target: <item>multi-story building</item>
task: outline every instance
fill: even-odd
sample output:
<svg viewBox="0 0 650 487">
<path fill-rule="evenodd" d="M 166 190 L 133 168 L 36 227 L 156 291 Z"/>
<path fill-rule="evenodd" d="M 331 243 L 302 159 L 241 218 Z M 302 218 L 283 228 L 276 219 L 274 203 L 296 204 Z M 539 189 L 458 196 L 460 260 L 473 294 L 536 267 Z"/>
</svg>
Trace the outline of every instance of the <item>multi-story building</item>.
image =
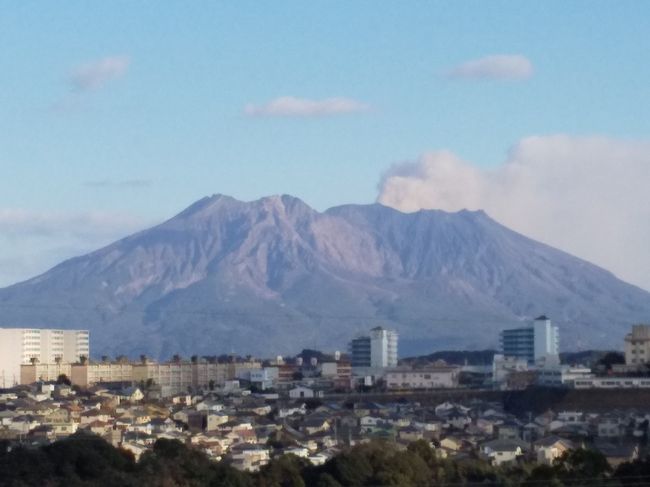
<svg viewBox="0 0 650 487">
<path fill-rule="evenodd" d="M 650 325 L 638 324 L 640 325 L 634 325 L 631 332 L 625 336 L 625 360 L 627 365 L 635 365 L 644 364 L 650 362 Z"/>
<path fill-rule="evenodd" d="M 397 366 L 397 357 L 398 335 L 396 331 L 385 329 L 381 327 L 372 328 L 370 333 L 371 345 L 371 367 L 382 368 Z"/>
<path fill-rule="evenodd" d="M 134 384 L 149 383 L 159 386 L 163 397 L 184 392 L 193 389 L 203 389 L 211 387 L 223 386 L 227 381 L 231 381 L 245 375 L 247 371 L 261 369 L 261 362 L 236 360 L 227 362 L 191 361 L 174 360 L 170 362 L 161 363 L 145 360 L 140 363 L 133 364 L 133 380 Z"/>
<path fill-rule="evenodd" d="M 70 379 L 72 366 L 70 363 L 56 362 L 52 363 L 47 363 L 21 364 L 20 368 L 21 372 L 20 377 L 20 384 L 31 384 L 40 381 L 48 382 L 55 381 L 62 375 L 66 375 Z"/>
<path fill-rule="evenodd" d="M 370 330 L 370 335 L 358 337 L 352 340 L 349 347 L 351 358 L 351 366 L 357 368 L 372 368 L 379 369 L 397 366 L 398 346 L 398 335 L 396 331 L 392 330 L 388 330 L 381 327 L 377 327 Z"/>
<path fill-rule="evenodd" d="M 536 319 L 528 326 L 519 328 L 504 330 L 501 333 L 500 338 L 503 355 L 511 357 L 516 357 L 525 359 L 530 363 L 552 356 L 557 356 L 559 351 L 559 332 L 557 326 L 552 325 L 550 319 L 542 315 Z"/>
<path fill-rule="evenodd" d="M 78 362 L 82 357 L 89 357 L 89 332 L 85 330 L 69 330 L 18 328 L 0 328 L 0 387 L 9 387 L 19 384 L 21 379 L 21 365 L 36 362 L 49 364 Z"/>
<path fill-rule="evenodd" d="M 387 389 L 392 390 L 424 389 L 447 388 L 453 388 L 458 386 L 458 380 L 460 367 L 448 366 L 432 366 L 420 369 L 395 369 L 387 371 L 384 377 L 385 384 Z"/>
<path fill-rule="evenodd" d="M 137 384 L 154 384 L 160 387 L 162 396 L 164 397 L 183 392 L 187 393 L 193 386 L 193 376 L 192 363 L 184 361 L 175 361 L 163 363 L 144 361 L 145 362 L 133 365 L 133 381 Z"/>
<path fill-rule="evenodd" d="M 350 343 L 349 349 L 351 357 L 351 361 L 352 367 L 370 367 L 371 361 L 371 340 L 369 336 L 362 336 L 353 339 Z"/>
<path fill-rule="evenodd" d="M 113 362 L 104 361 L 99 362 L 72 364 L 70 379 L 73 384 L 82 387 L 86 387 L 102 383 L 114 383 L 131 384 L 133 381 L 133 365 L 127 361 L 121 361 Z"/>
</svg>

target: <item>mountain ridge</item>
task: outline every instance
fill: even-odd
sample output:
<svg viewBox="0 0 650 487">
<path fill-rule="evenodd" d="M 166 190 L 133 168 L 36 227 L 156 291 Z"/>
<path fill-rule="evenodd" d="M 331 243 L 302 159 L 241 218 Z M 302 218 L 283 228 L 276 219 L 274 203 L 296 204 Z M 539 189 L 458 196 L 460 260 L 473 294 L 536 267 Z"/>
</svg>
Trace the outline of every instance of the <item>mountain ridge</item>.
<svg viewBox="0 0 650 487">
<path fill-rule="evenodd" d="M 159 357 L 182 354 L 211 354 L 233 351 L 266 355 L 295 352 L 303 348 L 342 348 L 353 335 L 379 324 L 399 329 L 404 353 L 419 353 L 447 347 L 470 348 L 496 344 L 499 330 L 546 312 L 561 326 L 561 338 L 582 347 L 605 345 L 614 337 L 621 339 L 631 324 L 650 317 L 650 294 L 620 280 L 606 270 L 508 229 L 480 210 L 452 212 L 429 209 L 407 214 L 379 204 L 341 205 L 319 212 L 291 195 L 275 195 L 245 203 L 222 193 L 201 198 L 168 220 L 85 255 L 66 260 L 41 275 L 0 290 L 0 326 L 50 326 L 91 329 L 92 349 L 107 353 L 148 354 Z"/>
</svg>

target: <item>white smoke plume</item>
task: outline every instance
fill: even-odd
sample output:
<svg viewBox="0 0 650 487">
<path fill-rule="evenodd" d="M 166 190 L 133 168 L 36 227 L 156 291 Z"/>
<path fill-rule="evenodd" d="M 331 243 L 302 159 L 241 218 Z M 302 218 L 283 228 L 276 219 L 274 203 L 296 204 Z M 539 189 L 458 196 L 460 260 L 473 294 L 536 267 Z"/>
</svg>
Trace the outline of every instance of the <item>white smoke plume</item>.
<svg viewBox="0 0 650 487">
<path fill-rule="evenodd" d="M 650 190 L 650 143 L 601 137 L 576 137 L 564 135 L 526 137 L 511 149 L 505 162 L 496 168 L 481 169 L 460 159 L 451 152 L 443 151 L 424 154 L 416 161 L 394 165 L 384 174 L 380 183 L 378 202 L 408 212 L 424 209 L 441 209 L 454 212 L 463 209 L 482 209 L 501 223 L 528 236 L 561 249 L 606 268 L 627 281 L 650 290 Z"/>
</svg>

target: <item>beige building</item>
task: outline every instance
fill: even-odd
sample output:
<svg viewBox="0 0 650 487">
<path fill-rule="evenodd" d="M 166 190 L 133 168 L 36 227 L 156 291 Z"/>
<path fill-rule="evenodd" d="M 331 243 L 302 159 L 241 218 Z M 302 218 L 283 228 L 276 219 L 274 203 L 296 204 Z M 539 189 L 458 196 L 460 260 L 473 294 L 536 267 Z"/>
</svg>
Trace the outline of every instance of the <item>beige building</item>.
<svg viewBox="0 0 650 487">
<path fill-rule="evenodd" d="M 458 386 L 458 377 L 460 368 L 451 366 L 434 366 L 420 369 L 393 369 L 386 372 L 384 378 L 387 389 L 393 390 L 406 389 L 421 389 L 452 388 Z"/>
<path fill-rule="evenodd" d="M 116 362 L 104 362 L 96 362 L 72 365 L 70 378 L 73 385 L 77 385 L 81 387 L 88 387 L 96 384 L 105 383 L 117 383 L 119 382 L 132 384 L 133 380 L 133 366 L 131 363 L 122 361 Z"/>
<path fill-rule="evenodd" d="M 261 369 L 261 363 L 253 361 L 219 363 L 202 360 L 194 362 L 182 361 L 174 361 L 162 363 L 147 361 L 133 365 L 133 380 L 135 384 L 146 384 L 150 382 L 161 387 L 161 395 L 168 396 L 185 392 L 190 389 L 207 388 L 211 385 L 215 387 L 223 386 L 227 381 L 231 381 L 243 374 L 245 370 Z"/>
<path fill-rule="evenodd" d="M 632 327 L 632 332 L 626 335 L 625 340 L 625 359 L 627 365 L 633 365 L 644 364 L 650 362 L 650 325 L 639 324 Z"/>
<path fill-rule="evenodd" d="M 20 377 L 21 384 L 29 384 L 40 380 L 53 381 L 63 374 L 69 377 L 73 385 L 87 387 L 103 383 L 127 383 L 145 387 L 149 384 L 159 386 L 164 397 L 199 389 L 222 386 L 228 382 L 246 375 L 246 371 L 261 370 L 261 363 L 254 361 L 236 361 L 224 363 L 202 361 L 173 361 L 161 363 L 147 360 L 135 363 L 124 360 L 113 362 L 82 362 L 36 363 L 21 366 Z"/>
<path fill-rule="evenodd" d="M 26 365 L 22 364 L 20 367 L 21 371 L 20 378 L 20 384 L 31 384 L 40 381 L 50 382 L 58 379 L 60 375 L 64 375 L 70 378 L 71 374 L 71 364 L 59 362 L 60 363 L 38 363 Z"/>
<path fill-rule="evenodd" d="M 160 387 L 162 396 L 164 397 L 187 391 L 193 384 L 193 376 L 192 363 L 188 362 L 172 362 L 162 363 L 146 361 L 146 363 L 133 364 L 133 381 L 137 384 L 144 384 L 151 383 Z"/>
<path fill-rule="evenodd" d="M 82 356 L 89 357 L 89 332 L 85 330 L 67 330 L 20 328 L 0 328 L 0 387 L 11 387 L 21 382 L 21 365 L 27 365 L 33 362 L 48 364 L 63 363 L 72 363 L 80 360 Z"/>
</svg>

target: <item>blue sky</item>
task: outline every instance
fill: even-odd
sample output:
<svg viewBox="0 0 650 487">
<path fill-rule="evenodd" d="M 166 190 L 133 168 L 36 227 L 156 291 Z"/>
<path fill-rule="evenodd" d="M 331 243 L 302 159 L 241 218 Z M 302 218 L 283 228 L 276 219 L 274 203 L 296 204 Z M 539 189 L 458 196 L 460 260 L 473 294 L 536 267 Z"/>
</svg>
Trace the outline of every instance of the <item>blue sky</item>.
<svg viewBox="0 0 650 487">
<path fill-rule="evenodd" d="M 43 270 L 60 258 L 90 249 L 141 225 L 171 216 L 205 194 L 224 193 L 250 200 L 269 194 L 290 193 L 319 209 L 343 203 L 376 201 L 381 177 L 393 164 L 416 160 L 426 152 L 447 149 L 476 168 L 499 168 L 517 142 L 531 135 L 605 136 L 618 140 L 647 140 L 650 127 L 650 36 L 647 29 L 650 3 L 633 1 L 463 2 L 87 2 L 0 1 L 0 228 L 6 234 L 0 238 L 0 284 L 6 284 Z M 530 71 L 496 74 L 483 64 L 473 72 L 465 63 L 501 55 L 526 61 Z M 267 107 L 280 97 L 294 97 L 302 108 L 280 115 Z M 64 227 L 81 224 L 89 217 L 88 235 Z M 331 98 L 343 98 L 343 108 L 332 108 Z"/>
</svg>

